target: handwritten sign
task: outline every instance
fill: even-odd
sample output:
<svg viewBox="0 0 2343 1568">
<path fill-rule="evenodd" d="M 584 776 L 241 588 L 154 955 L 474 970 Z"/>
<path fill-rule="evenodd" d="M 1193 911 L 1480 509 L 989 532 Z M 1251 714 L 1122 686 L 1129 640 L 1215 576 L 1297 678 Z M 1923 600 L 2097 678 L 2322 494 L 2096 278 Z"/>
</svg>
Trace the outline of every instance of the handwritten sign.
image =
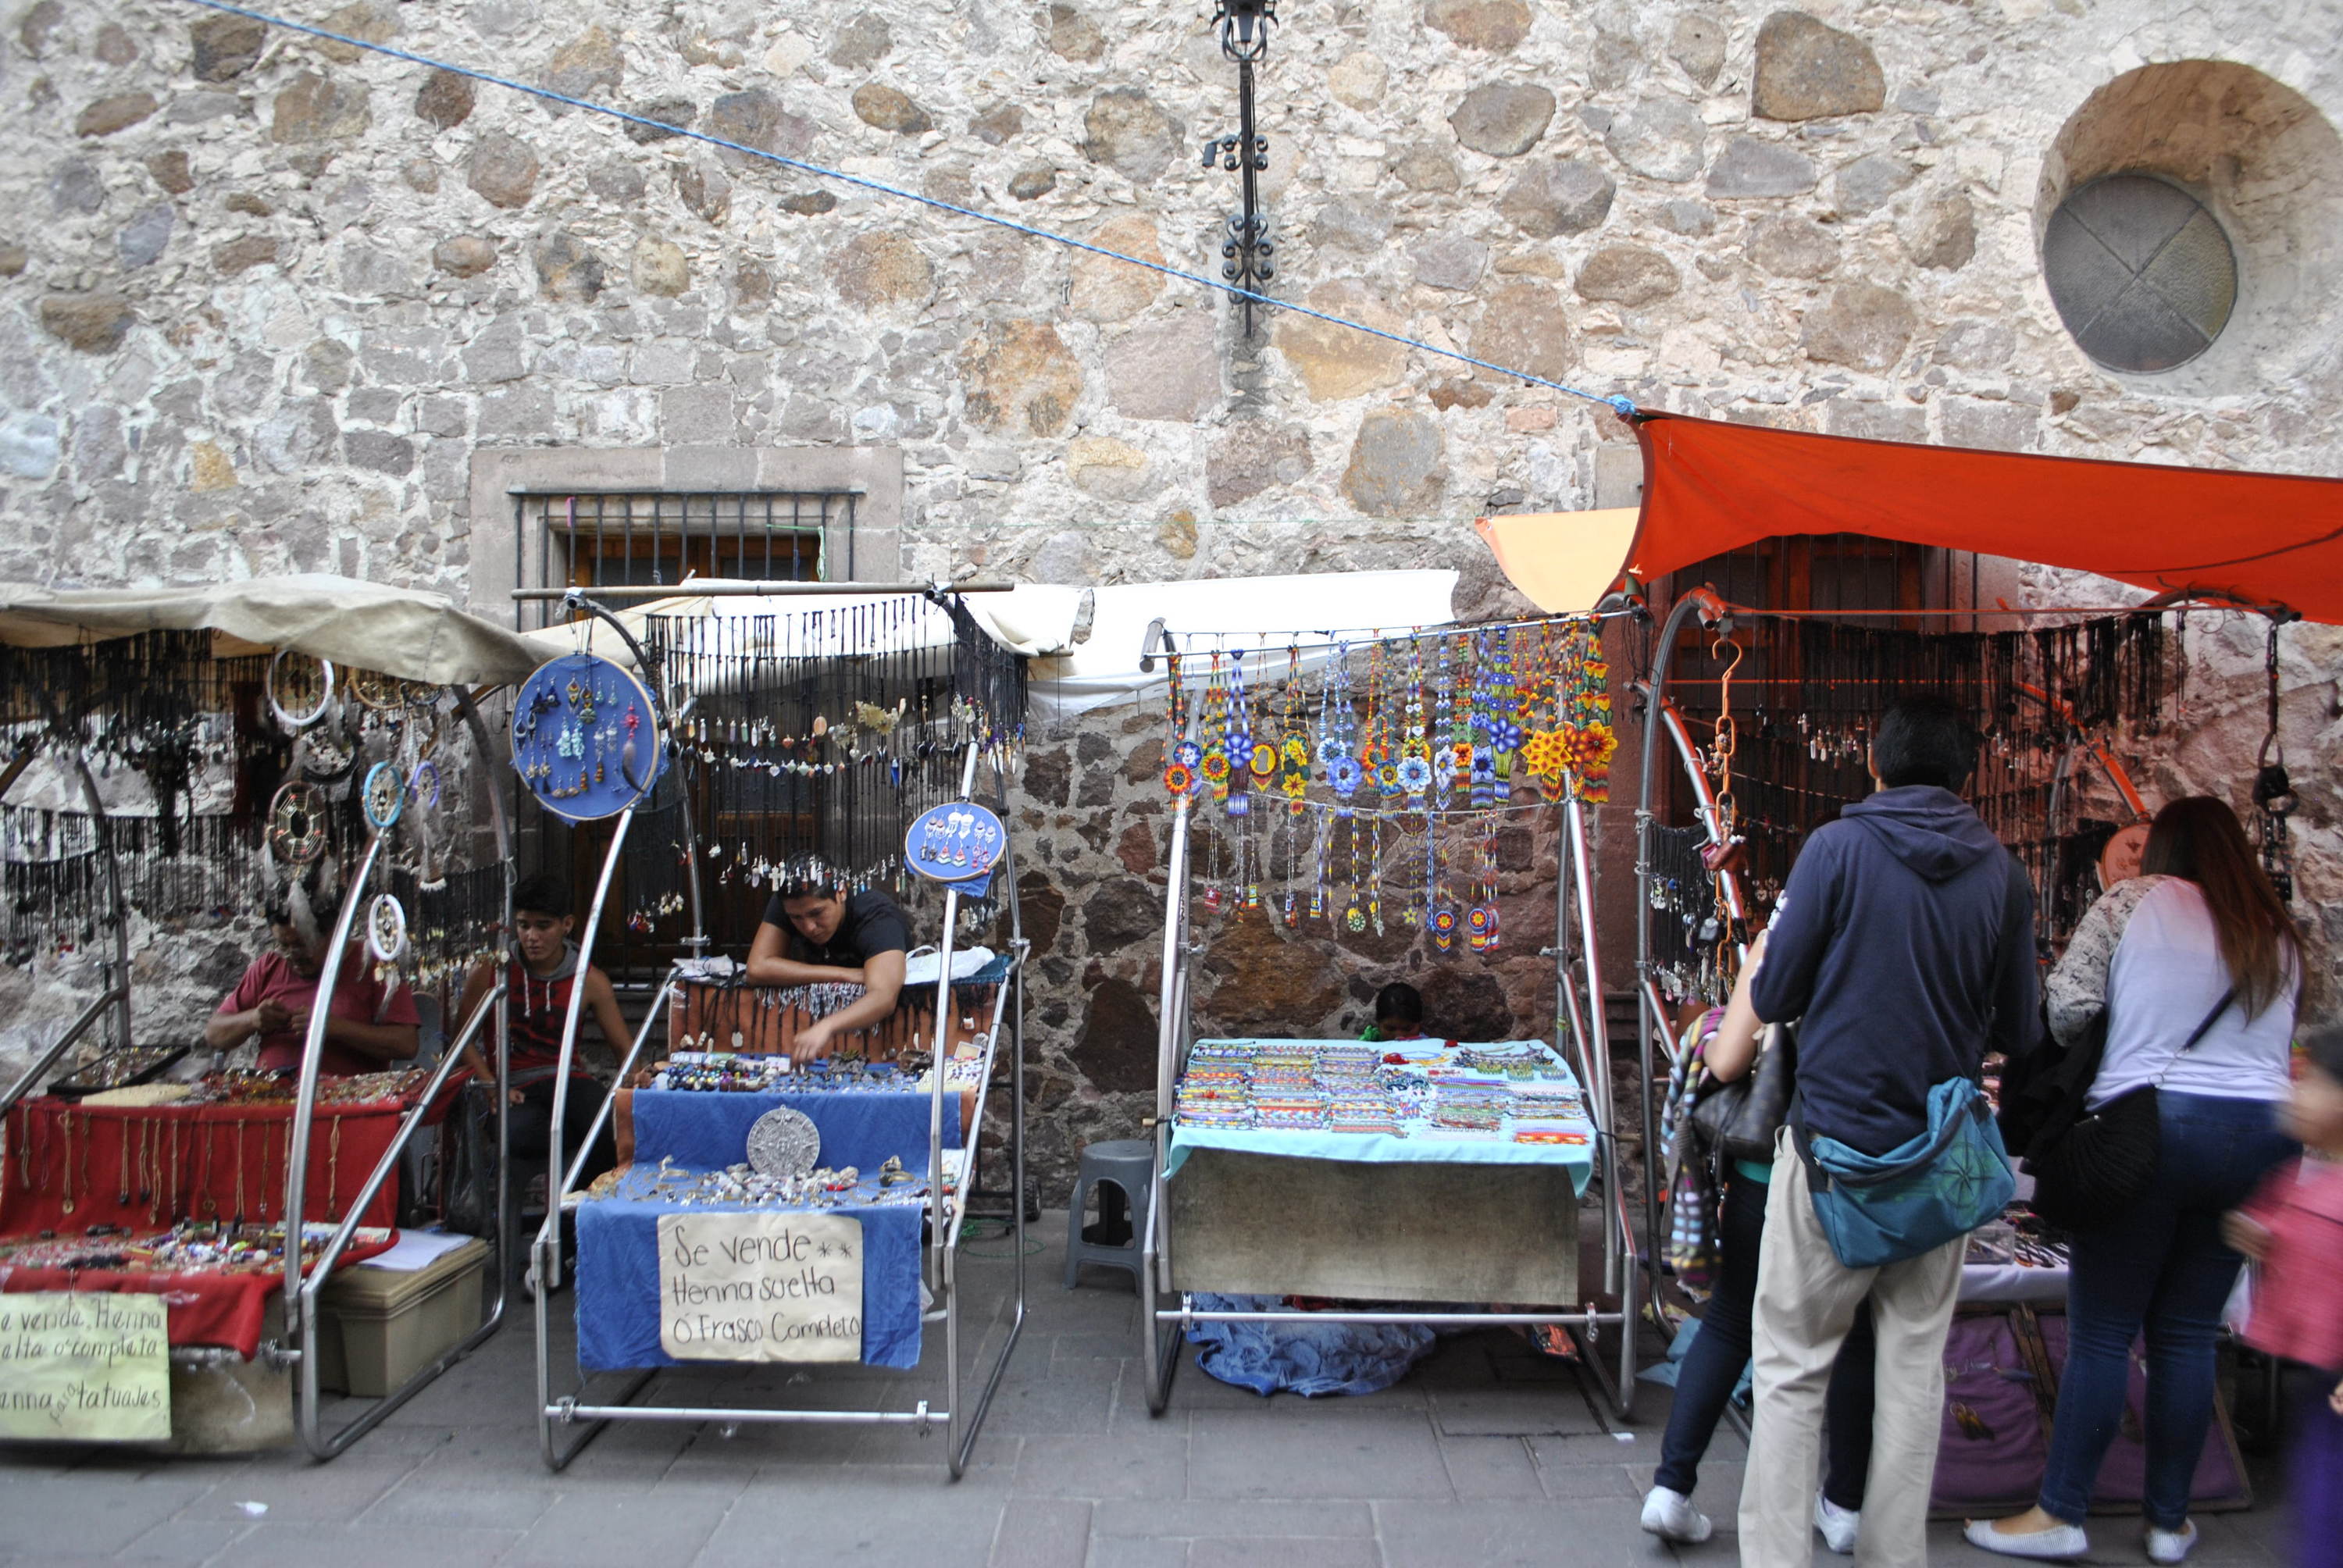
<svg viewBox="0 0 2343 1568">
<path fill-rule="evenodd" d="M 788 1213 L 710 1212 L 665 1215 L 659 1221 L 660 1340 L 666 1353 L 679 1360 L 739 1362 L 853 1362 L 860 1359 L 863 1244 L 860 1221 L 841 1216 Z"/>
<path fill-rule="evenodd" d="M 170 1434 L 166 1307 L 159 1295 L 47 1292 L 0 1295 L 0 1438 L 126 1442 L 166 1439 Z"/>
</svg>

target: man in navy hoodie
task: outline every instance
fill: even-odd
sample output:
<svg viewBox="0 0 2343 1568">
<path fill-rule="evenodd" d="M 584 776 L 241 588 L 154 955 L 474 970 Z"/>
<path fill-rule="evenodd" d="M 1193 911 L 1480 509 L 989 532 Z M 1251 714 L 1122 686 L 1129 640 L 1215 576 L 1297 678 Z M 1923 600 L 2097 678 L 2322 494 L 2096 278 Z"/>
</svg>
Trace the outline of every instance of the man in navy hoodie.
<svg viewBox="0 0 2343 1568">
<path fill-rule="evenodd" d="M 1926 1131 L 1931 1087 L 1956 1076 L 1974 1076 L 1990 1049 L 2022 1054 L 2035 1044 L 2037 996 L 2030 884 L 2017 862 L 1956 793 L 1974 771 L 1978 737 L 1957 709 L 1941 699 L 1919 698 L 1892 707 L 1876 724 L 1868 759 L 1876 791 L 1807 838 L 1768 930 L 1751 994 L 1762 1020 L 1798 1021 L 1797 1106 L 1805 1131 L 1883 1155 Z M 1926 1563 L 1926 1523 L 1941 1422 L 1943 1348 L 1956 1298 L 1966 1239 L 1880 1269 L 1849 1270 L 1836 1260 L 1814 1212 L 1805 1170 L 1786 1128 L 1778 1141 L 1760 1263 L 1754 1339 L 1755 1422 L 1739 1514 L 1742 1563 L 1777 1568 L 1811 1562 L 1819 1433 L 1830 1366 L 1856 1311 L 1868 1294 L 1878 1347 L 1872 1460 L 1855 1556 L 1862 1563 L 1919 1568 Z"/>
</svg>

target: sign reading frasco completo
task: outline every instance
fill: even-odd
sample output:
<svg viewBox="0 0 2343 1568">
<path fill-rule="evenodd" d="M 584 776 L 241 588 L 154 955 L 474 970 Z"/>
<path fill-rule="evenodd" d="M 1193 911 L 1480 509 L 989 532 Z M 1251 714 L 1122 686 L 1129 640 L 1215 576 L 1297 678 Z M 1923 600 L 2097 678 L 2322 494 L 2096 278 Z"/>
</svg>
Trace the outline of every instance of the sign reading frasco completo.
<svg viewBox="0 0 2343 1568">
<path fill-rule="evenodd" d="M 850 1362 L 860 1360 L 862 1322 L 862 1227 L 858 1220 L 833 1215 L 714 1212 L 662 1216 L 659 1221 L 660 1339 L 665 1352 L 677 1359 L 745 1362 Z"/>
<path fill-rule="evenodd" d="M 56 1292 L 0 1295 L 0 1438 L 127 1442 L 167 1439 L 170 1432 L 166 1305 L 159 1295 Z"/>
</svg>

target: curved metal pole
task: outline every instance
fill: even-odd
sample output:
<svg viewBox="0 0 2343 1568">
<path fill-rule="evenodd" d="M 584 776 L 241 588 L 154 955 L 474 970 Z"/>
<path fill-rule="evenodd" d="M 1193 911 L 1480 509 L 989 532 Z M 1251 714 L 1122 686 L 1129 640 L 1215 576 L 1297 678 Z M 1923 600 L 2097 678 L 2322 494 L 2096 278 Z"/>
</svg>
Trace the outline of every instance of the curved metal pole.
<svg viewBox="0 0 2343 1568">
<path fill-rule="evenodd" d="M 1678 634 L 1695 614 L 1713 619 L 1723 614 L 1722 600 L 1705 585 L 1681 596 L 1663 623 L 1654 649 L 1641 745 L 1641 773 L 1636 819 L 1636 972 L 1640 982 L 1649 980 L 1652 971 L 1649 911 L 1654 798 L 1662 709 Z M 1641 1113 L 1644 1181 L 1646 1267 L 1656 1269 L 1661 1229 L 1659 1167 L 1654 1111 L 1652 1102 L 1653 1040 L 1661 1025 L 1650 984 L 1638 984 L 1640 1080 L 1636 1088 Z"/>
<path fill-rule="evenodd" d="M 571 987 L 566 1009 L 550 1109 L 547 1202 L 548 1215 L 532 1252 L 532 1266 L 538 1269 L 538 1292 L 540 1302 L 554 1289 L 559 1279 L 559 1216 L 566 1186 L 562 1154 L 569 1075 L 572 1069 L 586 990 L 584 980 L 618 859 L 636 809 L 630 805 L 618 813 L 578 943 L 578 980 Z"/>
<path fill-rule="evenodd" d="M 317 981 L 317 997 L 307 1021 L 286 1159 L 286 1239 L 283 1285 L 288 1337 L 306 1358 L 315 1353 L 314 1337 L 301 1289 L 301 1242 L 306 1179 L 316 1107 L 316 1095 L 334 994 L 360 902 L 382 848 L 383 835 L 378 831 L 371 835 L 358 868 L 348 879 Z"/>
<path fill-rule="evenodd" d="M 493 1297 L 485 1322 L 491 1328 L 501 1323 L 508 1304 L 508 1286 L 519 1245 L 517 1228 L 505 1223 L 510 1179 L 509 1105 L 507 1091 L 509 1052 L 508 947 L 513 925 L 513 892 L 518 878 L 511 828 L 505 812 L 503 794 L 493 779 L 483 778 L 480 791 L 487 799 L 496 854 L 503 871 L 501 941 L 498 946 L 494 1048 L 490 1054 L 497 1149 L 497 1264 Z M 452 688 L 458 712 L 472 734 L 476 757 L 485 769 L 494 753 L 486 722 L 474 696 L 459 686 Z"/>
</svg>

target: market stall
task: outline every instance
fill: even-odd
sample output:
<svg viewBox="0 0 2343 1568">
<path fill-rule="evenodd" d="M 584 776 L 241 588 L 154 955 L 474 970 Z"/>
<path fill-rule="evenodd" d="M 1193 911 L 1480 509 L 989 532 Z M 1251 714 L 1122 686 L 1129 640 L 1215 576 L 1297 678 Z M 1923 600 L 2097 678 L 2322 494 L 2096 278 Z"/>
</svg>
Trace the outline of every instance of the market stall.
<svg viewBox="0 0 2343 1568">
<path fill-rule="evenodd" d="M 620 1165 L 587 1186 L 583 1153 L 555 1174 L 532 1255 L 538 1280 L 560 1277 L 562 1213 L 576 1213 L 578 1383 L 557 1379 L 548 1292 L 537 1311 L 541 1452 L 558 1470 L 613 1420 L 943 1425 L 950 1474 L 960 1475 L 1022 1326 L 1022 938 L 1005 799 L 1023 723 L 1022 657 L 950 592 L 867 588 L 788 598 L 779 585 L 699 584 L 628 613 L 573 593 L 568 606 L 591 619 L 535 635 L 571 646 L 541 670 L 641 718 L 596 740 L 589 717 L 576 748 L 516 729 L 514 763 L 548 813 L 609 826 L 578 944 L 581 965 L 610 949 L 613 886 L 626 874 L 624 929 L 665 958 L 649 1008 L 582 1143 L 612 1128 Z M 935 952 L 914 957 L 898 1005 L 811 1063 L 789 1060 L 800 1030 L 861 1000 L 860 985 L 763 986 L 710 949 L 712 915 L 743 945 L 764 899 L 807 881 L 940 890 Z M 659 1368 L 779 1362 L 917 1368 L 928 1323 L 944 1333 L 944 1408 L 847 1410 L 669 1404 L 639 1398 Z M 1011 1329 L 980 1384 L 967 1378 L 957 1248 L 986 1165 L 989 1094 L 1005 1066 L 1011 1221 L 1021 1258 Z M 573 992 L 556 1082 L 566 1083 L 575 1058 L 579 1012 Z M 1001 951 L 959 961 L 989 928 Z M 563 1147 L 568 1105 L 556 1091 L 554 1147 Z M 639 825 L 649 852 L 628 858 Z"/>
<path fill-rule="evenodd" d="M 6 950 L 18 966 L 101 941 L 100 996 L 44 1046 L 0 1100 L 8 1141 L 0 1188 L 0 1289 L 75 1318 L 75 1297 L 152 1300 L 162 1310 L 122 1360 L 151 1363 L 167 1342 L 173 1388 L 224 1368 L 265 1399 L 284 1399 L 281 1422 L 320 1459 L 337 1455 L 496 1328 L 501 1297 L 465 1313 L 453 1343 L 387 1378 L 344 1363 L 342 1387 L 380 1386 L 377 1397 L 329 1430 L 319 1402 L 357 1264 L 394 1250 L 399 1156 L 430 1118 L 465 1045 L 501 1024 L 501 1007 L 480 1007 L 436 1065 L 324 1072 L 329 1010 L 313 1008 L 290 1070 L 238 1069 L 205 1045 L 136 1033 L 129 953 L 134 917 L 164 941 L 281 900 L 324 942 L 316 993 L 335 998 L 343 968 L 364 962 L 375 995 L 446 986 L 500 939 L 509 859 L 495 791 L 482 789 L 485 732 L 474 694 L 528 668 L 520 643 L 432 595 L 310 576 L 200 588 L 0 594 L 0 715 L 15 753 L 0 781 L 6 816 Z M 169 1396 L 152 1380 L 88 1435 L 205 1441 L 173 1425 Z M 61 1369 L 12 1361 L 9 1379 L 51 1388 Z"/>
<path fill-rule="evenodd" d="M 1141 1241 L 1143 1349 L 1151 1411 L 1166 1409 L 1182 1332 L 1212 1323 L 1540 1325 L 1566 1331 L 1615 1408 L 1632 1402 L 1636 1282 L 1612 1119 L 1586 807 L 1608 797 L 1609 675 L 1591 618 L 1431 630 L 1161 634 L 1170 648 L 1165 753 L 1170 823 L 1152 1182 Z M 1498 838 L 1503 823 L 1553 821 L 1556 848 L 1553 965 L 1555 1040 L 1378 1046 L 1323 1040 L 1199 1040 L 1192 1020 L 1194 964 L 1211 945 L 1199 923 L 1252 911 L 1302 930 L 1421 933 L 1422 957 L 1505 951 Z M 1582 1197 L 1596 1185 L 1606 1310 L 1579 1278 Z M 1199 1304 L 1222 1294 L 1336 1298 L 1334 1311 Z M 1616 1336 L 1615 1377 L 1597 1355 L 1604 1330 Z M 1200 852 L 1196 824 L 1210 816 L 1218 829 Z"/>
</svg>

